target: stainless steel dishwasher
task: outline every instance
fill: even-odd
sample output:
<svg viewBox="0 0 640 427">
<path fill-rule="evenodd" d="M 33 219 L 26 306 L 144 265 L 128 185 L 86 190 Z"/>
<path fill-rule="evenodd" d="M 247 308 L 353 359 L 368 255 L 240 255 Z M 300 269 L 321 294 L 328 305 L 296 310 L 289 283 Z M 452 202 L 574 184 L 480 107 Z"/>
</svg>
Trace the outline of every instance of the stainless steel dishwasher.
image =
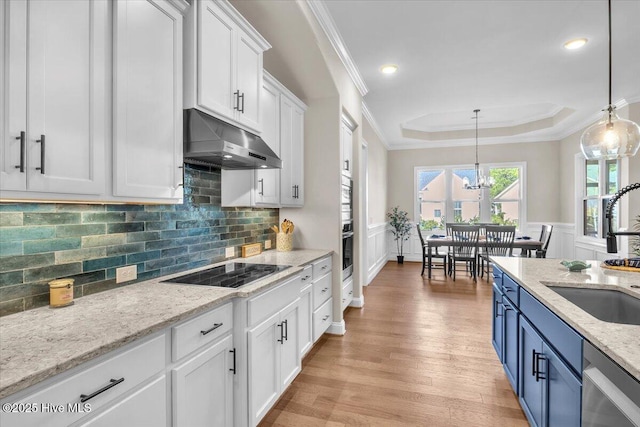
<svg viewBox="0 0 640 427">
<path fill-rule="evenodd" d="M 585 340 L 584 345 L 584 360 L 582 406 L 582 427 L 640 427 L 640 383 L 595 347 Z"/>
</svg>

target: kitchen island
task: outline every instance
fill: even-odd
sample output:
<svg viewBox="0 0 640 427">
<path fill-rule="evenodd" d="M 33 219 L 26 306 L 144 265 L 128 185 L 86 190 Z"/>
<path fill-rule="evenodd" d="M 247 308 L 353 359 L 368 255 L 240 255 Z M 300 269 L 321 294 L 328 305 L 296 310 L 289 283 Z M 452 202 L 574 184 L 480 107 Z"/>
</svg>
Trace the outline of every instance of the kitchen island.
<svg viewBox="0 0 640 427">
<path fill-rule="evenodd" d="M 638 380 L 640 380 L 640 326 L 635 325 L 606 322 L 596 318 L 549 288 L 549 286 L 558 286 L 616 290 L 640 299 L 640 288 L 631 288 L 640 284 L 640 273 L 620 271 L 602 268 L 599 261 L 586 261 L 591 267 L 580 272 L 570 272 L 556 259 L 547 259 L 492 257 L 492 261 L 507 275 L 590 342 L 622 367 Z"/>
<path fill-rule="evenodd" d="M 247 298 L 264 291 L 301 272 L 304 266 L 331 254 L 328 250 L 300 250 L 286 252 L 268 251 L 254 257 L 231 260 L 138 283 L 76 299 L 74 305 L 56 309 L 43 307 L 3 317 L 0 323 L 0 398 L 6 397 L 128 344 L 211 309 L 235 298 Z M 225 264 L 231 261 L 265 264 L 291 265 L 292 267 L 237 289 L 165 283 L 161 281 Z"/>
</svg>

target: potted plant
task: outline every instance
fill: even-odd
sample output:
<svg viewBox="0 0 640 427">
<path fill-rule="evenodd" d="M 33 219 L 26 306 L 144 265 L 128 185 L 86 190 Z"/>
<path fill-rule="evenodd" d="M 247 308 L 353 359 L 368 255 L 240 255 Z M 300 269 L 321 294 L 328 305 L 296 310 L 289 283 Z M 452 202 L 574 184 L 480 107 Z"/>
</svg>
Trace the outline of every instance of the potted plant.
<svg viewBox="0 0 640 427">
<path fill-rule="evenodd" d="M 387 215 L 392 230 L 391 231 L 396 242 L 398 251 L 397 260 L 399 264 L 403 264 L 404 257 L 403 254 L 403 248 L 404 242 L 410 239 L 411 225 L 407 212 L 399 209 L 399 206 L 395 206 Z"/>
</svg>

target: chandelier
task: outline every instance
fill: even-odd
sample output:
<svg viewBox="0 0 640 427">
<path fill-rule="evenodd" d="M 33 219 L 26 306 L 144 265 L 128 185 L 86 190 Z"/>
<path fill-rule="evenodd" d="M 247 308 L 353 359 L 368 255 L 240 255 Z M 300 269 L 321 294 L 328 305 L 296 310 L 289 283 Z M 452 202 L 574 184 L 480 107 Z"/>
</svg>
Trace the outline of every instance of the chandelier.
<svg viewBox="0 0 640 427">
<path fill-rule="evenodd" d="M 632 121 L 619 118 L 615 111 L 615 106 L 612 102 L 612 86 L 611 11 L 611 0 L 608 1 L 609 51 L 609 104 L 603 111 L 605 112 L 603 118 L 597 123 L 587 128 L 581 136 L 580 146 L 585 158 L 589 160 L 596 159 L 615 159 L 634 156 L 637 153 L 640 146 L 640 127 Z"/>
<path fill-rule="evenodd" d="M 475 147 L 475 182 L 472 184 L 470 183 L 468 178 L 466 177 L 463 178 L 463 183 L 464 189 L 473 190 L 483 189 L 487 188 L 491 188 L 494 184 L 494 179 L 491 177 L 485 177 L 481 170 L 480 170 L 478 158 L 478 117 L 479 109 L 474 109 L 476 125 L 475 130 L 475 136 L 476 140 Z"/>
</svg>

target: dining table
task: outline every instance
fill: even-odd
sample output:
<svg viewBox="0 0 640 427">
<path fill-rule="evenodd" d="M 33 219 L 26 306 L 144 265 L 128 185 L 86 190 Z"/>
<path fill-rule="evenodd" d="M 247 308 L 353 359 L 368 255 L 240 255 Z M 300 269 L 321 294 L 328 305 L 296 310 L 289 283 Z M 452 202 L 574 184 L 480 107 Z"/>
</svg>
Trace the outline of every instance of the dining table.
<svg viewBox="0 0 640 427">
<path fill-rule="evenodd" d="M 428 279 L 431 279 L 432 261 L 432 252 L 433 248 L 444 247 L 448 247 L 452 246 L 452 240 L 451 236 L 431 235 L 425 239 L 425 244 L 427 259 Z M 523 256 L 527 257 L 531 257 L 531 253 L 542 249 L 542 242 L 525 236 L 515 238 L 513 245 L 513 249 L 521 249 Z M 484 236 L 480 236 L 478 244 L 479 247 L 484 247 L 485 243 Z"/>
</svg>

